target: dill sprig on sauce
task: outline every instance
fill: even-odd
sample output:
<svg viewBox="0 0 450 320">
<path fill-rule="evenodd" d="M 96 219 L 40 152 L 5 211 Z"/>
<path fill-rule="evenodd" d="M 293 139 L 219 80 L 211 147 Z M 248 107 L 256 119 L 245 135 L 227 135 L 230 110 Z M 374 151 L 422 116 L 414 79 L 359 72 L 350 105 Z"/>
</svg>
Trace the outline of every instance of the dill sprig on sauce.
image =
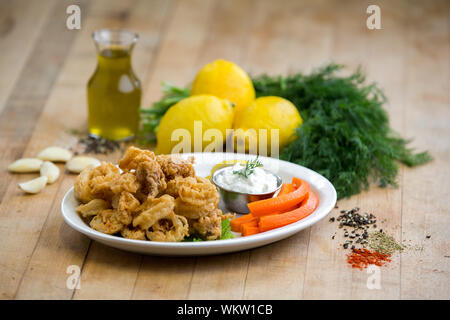
<svg viewBox="0 0 450 320">
<path fill-rule="evenodd" d="M 244 177 L 245 178 L 247 178 L 254 172 L 255 168 L 263 166 L 261 162 L 259 161 L 258 156 L 256 158 L 252 160 L 246 161 L 246 164 L 244 168 L 240 170 L 234 170 L 233 173 Z"/>
</svg>

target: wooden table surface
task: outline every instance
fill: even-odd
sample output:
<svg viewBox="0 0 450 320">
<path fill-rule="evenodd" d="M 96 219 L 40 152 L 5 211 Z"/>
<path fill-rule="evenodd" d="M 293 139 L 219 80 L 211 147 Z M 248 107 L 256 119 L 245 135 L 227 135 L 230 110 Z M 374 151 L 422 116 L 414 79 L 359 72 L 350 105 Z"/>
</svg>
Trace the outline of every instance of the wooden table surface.
<svg viewBox="0 0 450 320">
<path fill-rule="evenodd" d="M 213 0 L 59 1 L 0 1 L 0 298 L 5 299 L 239 299 L 367 299 L 450 298 L 450 94 L 450 40 L 449 35 L 450 1 L 332 1 Z M 413 169 L 402 167 L 398 176 L 399 188 L 380 189 L 374 185 L 368 192 L 338 202 L 340 210 L 357 206 L 386 220 L 382 227 L 400 240 L 408 241 L 423 250 L 407 250 L 394 256 L 389 266 L 381 268 L 381 288 L 370 290 L 367 286 L 368 272 L 351 269 L 346 263 L 345 253 L 339 246 L 343 239 L 340 232 L 332 241 L 337 225 L 325 220 L 286 240 L 254 250 L 210 257 L 172 258 L 146 256 L 120 251 L 89 240 L 64 223 L 60 211 L 61 198 L 73 184 L 74 176 L 65 174 L 37 195 L 24 195 L 16 185 L 37 175 L 8 173 L 6 167 L 17 158 L 36 155 L 43 148 L 51 145 L 74 146 L 77 140 L 68 131 L 86 127 L 86 84 L 96 65 L 96 54 L 91 36 L 92 30 L 103 27 L 122 27 L 137 31 L 140 37 L 133 56 L 134 68 L 142 82 L 144 91 L 143 105 L 147 106 L 161 96 L 160 83 L 164 80 L 180 85 L 188 84 L 202 65 L 217 58 L 231 59 L 253 74 L 275 74 L 310 70 L 331 60 L 348 65 L 350 71 L 361 65 L 371 81 L 378 81 L 389 99 L 388 108 L 392 127 L 406 137 L 414 137 L 413 147 L 430 150 L 435 159 L 432 163 Z M 68 30 L 65 23 L 67 6 L 75 3 L 81 6 L 81 30 Z M 366 7 L 373 2 L 380 6 L 382 30 L 366 29 Z M 68 266 L 77 266 L 81 269 L 80 289 L 68 289 Z M 120 154 L 102 158 L 116 162 Z"/>
</svg>

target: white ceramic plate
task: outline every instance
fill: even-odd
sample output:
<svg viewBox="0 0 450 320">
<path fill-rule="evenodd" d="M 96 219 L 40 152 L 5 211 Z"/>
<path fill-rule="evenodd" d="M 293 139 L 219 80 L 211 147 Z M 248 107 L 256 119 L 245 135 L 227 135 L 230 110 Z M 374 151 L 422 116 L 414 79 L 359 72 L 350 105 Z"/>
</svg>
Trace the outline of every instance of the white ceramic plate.
<svg viewBox="0 0 450 320">
<path fill-rule="evenodd" d="M 311 170 L 295 164 L 277 159 L 259 156 L 265 168 L 276 173 L 286 182 L 290 182 L 293 176 L 307 181 L 320 198 L 320 203 L 317 209 L 309 216 L 293 224 L 266 232 L 246 237 L 240 237 L 238 233 L 234 239 L 198 242 L 157 242 L 133 240 L 101 233 L 91 228 L 79 217 L 75 210 L 79 203 L 75 198 L 73 188 L 68 191 L 62 200 L 62 214 L 66 223 L 76 230 L 95 240 L 107 245 L 124 250 L 145 254 L 175 256 L 185 256 L 208 255 L 239 251 L 258 247 L 284 239 L 316 223 L 327 216 L 334 207 L 336 202 L 336 192 L 334 187 L 326 178 Z M 255 159 L 252 155 L 228 153 L 192 153 L 181 155 L 185 157 L 194 156 L 196 174 L 205 177 L 209 175 L 211 170 L 214 165 L 223 161 L 236 159 L 243 160 Z"/>
</svg>

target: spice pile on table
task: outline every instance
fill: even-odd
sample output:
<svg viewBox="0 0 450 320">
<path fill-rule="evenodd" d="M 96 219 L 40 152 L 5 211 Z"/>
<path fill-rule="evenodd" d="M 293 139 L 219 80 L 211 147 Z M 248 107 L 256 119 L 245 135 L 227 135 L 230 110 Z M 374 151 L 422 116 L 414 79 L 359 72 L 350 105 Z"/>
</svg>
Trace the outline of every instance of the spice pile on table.
<svg viewBox="0 0 450 320">
<path fill-rule="evenodd" d="M 376 217 L 372 213 L 368 213 L 360 214 L 360 208 L 356 207 L 350 210 L 340 210 L 341 215 L 336 218 L 330 218 L 330 222 L 334 222 L 336 219 L 339 223 L 339 228 L 344 230 L 344 237 L 348 238 L 342 245 L 344 249 L 349 249 L 347 248 L 355 249 L 355 245 L 358 244 L 364 245 L 367 244 L 369 233 L 368 235 L 368 231 L 370 227 L 377 228 L 376 221 L 377 223 Z M 382 232 L 382 229 L 379 230 Z"/>
<path fill-rule="evenodd" d="M 405 247 L 403 244 L 399 244 L 393 237 L 382 232 L 374 232 L 369 235 L 368 244 L 370 248 L 379 252 L 387 254 L 391 254 L 396 251 L 403 251 Z"/>
<path fill-rule="evenodd" d="M 377 227 L 377 217 L 372 213 L 360 213 L 360 208 L 356 207 L 350 210 L 341 210 L 337 217 L 331 217 L 328 221 L 333 222 L 337 221 L 339 223 L 338 228 L 343 231 L 343 235 L 346 240 L 341 245 L 343 249 L 352 249 L 351 253 L 347 254 L 347 261 L 350 266 L 362 270 L 371 264 L 379 266 L 383 266 L 392 260 L 390 258 L 394 252 L 403 250 L 406 246 L 397 242 L 393 237 L 385 233 L 382 229 Z M 335 235 L 331 237 L 334 239 Z"/>
<path fill-rule="evenodd" d="M 347 262 L 353 267 L 351 268 L 356 268 L 362 270 L 370 264 L 378 266 L 382 266 L 391 261 L 391 255 L 365 249 L 354 249 L 351 253 L 347 255 Z"/>
<path fill-rule="evenodd" d="M 92 136 L 87 136 L 79 139 L 78 142 L 82 147 L 83 149 L 82 153 L 108 154 L 117 150 L 123 151 L 123 142 L 108 140 L 109 139 L 90 137 Z"/>
</svg>

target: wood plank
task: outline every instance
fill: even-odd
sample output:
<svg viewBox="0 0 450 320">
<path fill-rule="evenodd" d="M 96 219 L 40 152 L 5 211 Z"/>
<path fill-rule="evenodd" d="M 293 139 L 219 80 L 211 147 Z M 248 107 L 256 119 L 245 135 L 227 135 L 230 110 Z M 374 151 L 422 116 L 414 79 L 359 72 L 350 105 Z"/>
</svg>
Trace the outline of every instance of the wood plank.
<svg viewBox="0 0 450 320">
<path fill-rule="evenodd" d="M 171 258 L 142 256 L 106 247 L 89 239 L 73 230 L 63 222 L 59 208 L 62 195 L 73 185 L 74 175 L 65 175 L 38 195 L 24 196 L 17 188 L 17 183 L 35 176 L 30 174 L 14 175 L 0 171 L 0 299 L 214 299 L 307 298 L 311 299 L 450 298 L 449 228 L 450 214 L 446 201 L 450 194 L 450 159 L 448 119 L 450 115 L 450 44 L 449 40 L 450 4 L 446 1 L 378 1 L 382 11 L 382 30 L 369 31 L 365 27 L 367 1 L 305 3 L 293 0 L 224 1 L 103 0 L 81 4 L 83 18 L 81 31 L 65 31 L 61 28 L 67 1 L 59 2 L 50 11 L 52 21 L 40 16 L 41 25 L 28 34 L 31 43 L 9 67 L 17 81 L 0 89 L 6 92 L 3 111 L 0 115 L 0 142 L 4 147 L 0 154 L 0 163 L 5 167 L 16 157 L 33 155 L 48 145 L 74 146 L 76 139 L 66 130 L 86 127 L 86 82 L 95 67 L 95 53 L 90 33 L 99 27 L 126 27 L 137 31 L 141 35 L 133 57 L 134 67 L 143 84 L 145 106 L 161 97 L 160 82 L 166 80 L 181 85 L 188 83 L 203 64 L 219 57 L 235 61 L 253 74 L 265 73 L 274 74 L 308 70 L 330 60 L 348 65 L 351 71 L 361 62 L 369 80 L 378 81 L 389 98 L 388 109 L 393 127 L 404 136 L 415 138 L 414 145 L 420 149 L 429 148 L 435 158 L 431 164 L 415 169 L 402 168 L 399 178 L 400 189 L 380 189 L 373 185 L 370 191 L 339 202 L 339 210 L 357 206 L 389 221 L 381 226 L 391 234 L 423 250 L 406 250 L 387 267 L 381 269 L 381 290 L 368 290 L 366 284 L 368 273 L 350 269 L 345 262 L 345 252 L 337 247 L 345 239 L 338 233 L 332 241 L 336 226 L 327 219 L 288 239 L 254 250 L 218 256 L 193 258 Z M 66 288 L 67 267 L 71 265 L 81 266 L 82 273 L 79 291 Z M 12 31 L 23 35 L 31 24 L 27 22 Z M 115 162 L 120 152 L 100 158 Z M 22 45 L 14 42 L 10 52 L 17 52 Z M 0 19 L 0 38 L 5 24 Z M 31 15 L 27 8 L 19 17 Z M 33 5 L 37 12 L 46 11 Z"/>
<path fill-rule="evenodd" d="M 147 76 L 138 71 L 146 70 L 152 57 L 148 52 L 152 52 L 157 44 L 157 37 L 159 31 L 157 21 L 162 21 L 166 13 L 166 2 L 156 0 L 151 2 L 145 1 L 138 1 L 124 9 L 123 2 L 99 1 L 92 4 L 92 16 L 87 14 L 84 26 L 74 45 L 42 116 L 43 127 L 48 127 L 48 120 L 59 106 L 68 106 L 60 111 L 71 115 L 71 121 L 65 122 L 63 128 L 58 128 L 59 132 L 73 128 L 84 128 L 86 119 L 86 109 L 78 106 L 85 103 L 86 83 L 92 73 L 96 62 L 94 46 L 90 34 L 93 30 L 104 27 L 126 27 L 136 31 L 141 35 L 142 46 L 137 45 L 133 62 L 140 78 Z M 106 261 L 118 266 L 120 271 L 125 266 L 119 263 L 123 258 L 123 252 L 113 253 L 107 248 L 94 243 L 89 251 L 89 256 L 93 263 L 84 268 L 83 263 L 87 254 L 89 240 L 84 237 L 74 237 L 72 247 L 67 247 L 60 237 L 60 229 L 69 228 L 64 223 L 60 214 L 58 205 L 51 213 L 42 230 L 40 238 L 30 262 L 16 297 L 20 299 L 39 298 L 53 298 L 68 299 L 72 298 L 74 291 L 65 287 L 65 283 L 68 276 L 65 269 L 70 265 L 76 265 L 83 269 L 83 274 L 88 280 L 81 279 L 81 293 L 75 297 L 94 294 L 96 290 L 90 290 L 89 284 L 95 286 L 96 280 L 102 281 L 101 272 L 98 276 L 98 271 L 105 267 L 102 261 Z M 63 194 L 73 183 L 73 176 L 64 176 L 62 180 L 62 194 L 58 195 L 55 201 L 59 205 Z M 64 140 L 64 145 L 74 145 L 76 141 L 75 137 L 66 134 L 58 140 Z M 114 161 L 120 157 L 120 152 L 102 158 Z M 145 24 L 144 21 L 150 17 L 154 20 L 154 24 Z M 139 263 L 139 258 L 135 262 L 136 274 Z M 125 292 L 119 288 L 110 292 Z M 43 269 L 47 269 L 49 273 L 39 273 Z M 103 276 L 108 277 L 112 274 L 104 272 Z M 46 254 L 53 256 L 48 260 Z M 74 96 L 80 97 L 74 101 Z M 111 283 L 120 286 L 118 282 Z M 129 262 L 133 259 L 124 259 Z"/>
<path fill-rule="evenodd" d="M 255 17 L 249 37 L 250 45 L 245 59 L 249 69 L 258 74 L 265 72 L 273 75 L 291 72 L 306 71 L 328 60 L 330 53 L 331 25 L 332 21 L 329 16 L 318 16 L 319 13 L 324 11 L 325 3 L 306 4 L 296 1 L 285 1 L 282 6 L 272 1 L 258 1 L 253 13 Z M 297 299 L 303 297 L 303 287 L 305 279 L 306 265 L 311 230 L 310 228 L 290 238 L 271 245 L 251 251 L 248 273 L 246 278 L 243 298 L 248 299 Z M 272 288 L 284 288 L 276 291 Z"/>
<path fill-rule="evenodd" d="M 146 300 L 151 299 L 188 299 L 192 277 L 195 268 L 196 258 L 178 258 L 144 256 L 139 271 L 133 291 L 132 299 Z"/>
<path fill-rule="evenodd" d="M 96 299 L 100 298 L 115 299 L 129 299 L 132 293 L 142 258 L 138 255 L 109 248 L 93 242 L 84 265 L 81 278 L 82 288 L 74 293 L 73 299 Z M 129 4 L 117 13 L 119 17 L 127 17 L 113 26 L 137 30 L 149 50 L 141 50 L 141 55 L 137 51 L 133 58 L 133 63 L 142 83 L 146 82 L 152 71 L 150 67 L 157 51 L 164 27 L 163 22 L 170 16 L 171 2 L 159 0 L 155 1 L 138 1 L 133 6 Z M 110 11 L 105 11 L 104 6 L 98 5 L 99 12 L 106 17 L 115 17 Z M 93 15 L 91 23 L 97 23 L 97 18 Z M 119 159 L 108 157 L 108 161 L 114 161 Z M 124 2 L 117 2 L 118 6 Z M 145 23 L 150 19 L 152 23 Z"/>
<path fill-rule="evenodd" d="M 31 52 L 28 59 L 0 116 L 0 145 L 4 146 L 0 156 L 0 166 L 6 168 L 12 161 L 23 156 L 25 148 L 35 127 L 36 120 L 44 106 L 49 93 L 58 75 L 59 69 L 65 58 L 76 33 L 60 27 L 65 24 L 65 16 L 57 13 L 64 12 L 68 2 L 59 2 L 52 10 L 51 15 L 59 17 L 47 20 L 36 42 L 36 45 Z M 0 185 L 0 201 L 3 197 L 7 187 L 13 180 L 11 175 L 2 175 L 2 181 Z"/>
<path fill-rule="evenodd" d="M 263 0 L 256 3 L 252 13 L 255 17 L 251 27 L 251 33 L 247 38 L 249 42 L 249 47 L 244 59 L 244 64 L 247 70 L 253 75 L 266 73 L 270 75 L 285 74 L 298 71 L 308 72 L 312 69 L 321 65 L 331 59 L 331 52 L 333 24 L 333 11 L 329 9 L 332 5 L 327 1 L 317 1 L 313 3 L 297 1 L 290 1 L 276 2 Z"/>
<path fill-rule="evenodd" d="M 43 226 L 38 241 L 27 266 L 14 299 L 70 299 L 73 294 L 73 290 L 66 285 L 67 279 L 71 274 L 67 273 L 69 266 L 81 267 L 90 244 L 90 240 L 64 223 L 61 214 L 60 201 L 69 188 L 73 186 L 74 176 L 63 177 L 61 185 L 57 192 L 49 214 Z"/>
<path fill-rule="evenodd" d="M 45 125 L 48 130 L 42 130 L 43 122 L 36 121 L 39 117 L 52 87 L 59 73 L 59 69 L 69 52 L 76 33 L 60 27 L 65 24 L 65 16 L 56 13 L 64 12 L 68 2 L 60 1 L 55 7 L 53 11 L 54 18 L 47 22 L 32 53 L 0 118 L 0 143 L 4 148 L 1 163 L 4 168 L 14 159 L 23 155 L 34 155 L 58 136 L 61 126 L 55 125 L 58 121 L 62 122 L 67 114 L 59 114 L 58 110 L 51 114 Z M 44 222 L 55 197 L 55 193 L 60 183 L 56 183 L 35 196 L 26 197 L 27 201 L 24 201 L 24 195 L 17 189 L 17 182 L 29 179 L 32 175 L 15 175 L 2 173 L 2 184 L 0 192 L 0 196 L 5 195 L 0 205 L 0 226 L 1 230 L 0 253 L 0 268 L 1 272 L 0 293 L 2 298 L 12 298 L 17 290 L 18 285 L 32 253 Z M 36 127 L 37 133 L 30 139 L 31 134 Z M 45 134 L 49 134 L 45 140 Z"/>
<path fill-rule="evenodd" d="M 161 87 L 161 82 L 166 81 L 176 85 L 183 86 L 187 85 L 193 78 L 197 69 L 194 65 L 199 54 L 199 48 L 206 39 L 211 13 L 215 1 L 187 0 L 189 1 L 178 1 L 174 2 L 172 15 L 164 27 L 165 31 L 155 60 L 152 66 L 152 72 L 150 78 L 143 85 L 143 106 L 148 107 L 162 96 Z"/>
<path fill-rule="evenodd" d="M 240 1 L 223 1 L 217 2 L 211 17 L 208 37 L 203 45 L 196 63 L 196 72 L 205 64 L 220 58 L 227 59 L 236 63 L 242 66 L 243 58 L 247 46 L 249 34 L 249 29 L 253 21 L 253 15 L 250 14 L 255 6 L 255 1 Z M 241 299 L 244 291 L 245 281 L 247 274 L 250 251 L 211 257 L 201 257 L 196 259 L 195 267 L 190 285 L 188 299 Z"/>
<path fill-rule="evenodd" d="M 405 134 L 409 137 L 415 137 L 414 146 L 420 149 L 428 148 L 434 158 L 433 162 L 422 167 L 404 170 L 403 185 L 403 216 L 402 223 L 403 239 L 411 241 L 412 245 L 423 247 L 423 251 L 406 250 L 401 256 L 401 298 L 406 299 L 450 299 L 450 241 L 449 237 L 450 213 L 448 202 L 450 195 L 450 147 L 449 143 L 450 129 L 448 122 L 450 118 L 450 44 L 449 39 L 450 5 L 449 1 L 435 1 L 424 3 L 409 1 L 407 63 L 410 67 L 406 76 L 405 106 L 409 107 L 405 111 Z M 427 239 L 428 234 L 431 238 Z"/>
<path fill-rule="evenodd" d="M 353 71 L 362 63 L 363 71 L 367 73 L 368 81 L 378 81 L 388 96 L 391 102 L 388 107 L 390 115 L 398 125 L 402 123 L 403 108 L 402 99 L 403 88 L 402 84 L 404 65 L 404 57 L 401 50 L 404 45 L 403 39 L 405 30 L 405 5 L 402 1 L 388 7 L 386 2 L 381 2 L 383 30 L 367 30 L 365 23 L 365 10 L 370 3 L 358 1 L 349 1 L 334 8 L 335 16 L 335 29 L 333 45 L 333 58 L 336 63 L 348 65 L 348 72 Z M 347 239 L 342 236 L 342 232 L 338 231 L 334 240 L 328 240 L 336 231 L 336 224 L 326 225 L 328 221 L 324 221 L 312 227 L 311 243 L 308 256 L 308 262 L 307 283 L 305 287 L 305 298 L 316 299 L 325 299 L 348 298 L 358 299 L 387 298 L 398 298 L 400 275 L 398 262 L 391 265 L 388 271 L 382 270 L 382 290 L 369 290 L 366 285 L 367 279 L 370 274 L 349 268 L 346 264 L 345 255 L 349 252 L 338 246 Z M 379 222 L 385 218 L 389 221 L 388 225 L 382 227 L 400 238 L 400 230 L 394 230 L 395 226 L 399 226 L 401 218 L 401 189 L 381 189 L 373 185 L 370 190 L 352 198 L 339 201 L 339 209 L 332 215 L 336 217 L 341 209 L 347 210 L 357 206 L 361 208 L 362 212 L 373 212 L 378 218 Z M 381 63 L 394 72 L 391 76 L 386 78 L 386 69 L 378 67 Z M 320 245 L 321 242 L 330 242 L 329 246 Z"/>
<path fill-rule="evenodd" d="M 155 71 L 147 87 L 147 92 L 154 92 L 154 96 L 160 96 L 159 83 L 163 80 L 183 85 L 187 84 L 191 81 L 201 66 L 218 58 L 230 59 L 238 63 L 241 55 L 244 51 L 246 29 L 249 22 L 248 13 L 251 8 L 252 1 L 209 1 L 207 6 L 197 1 L 187 2 L 183 0 L 177 7 L 166 35 L 155 65 Z M 240 298 L 242 290 L 236 287 L 237 284 L 242 285 L 245 278 L 245 272 L 247 268 L 247 259 L 241 259 L 249 253 L 204 258 L 192 259 L 183 259 L 183 267 L 176 266 L 166 267 L 172 260 L 162 259 L 163 266 L 159 266 L 161 259 L 145 257 L 143 261 L 134 292 L 133 298 L 138 299 L 169 297 L 196 299 L 209 299 L 231 297 Z M 182 54 L 177 49 L 178 45 L 189 49 Z M 150 285 L 154 290 L 149 290 Z"/>
<path fill-rule="evenodd" d="M 407 68 L 406 59 L 406 40 L 408 16 L 407 1 L 397 1 L 393 4 L 386 1 L 377 2 L 382 11 L 382 30 L 369 30 L 363 27 L 367 41 L 367 58 L 363 67 L 367 72 L 368 80 L 377 82 L 388 98 L 388 103 L 384 106 L 390 115 L 390 125 L 399 133 L 403 135 L 405 105 L 404 100 L 405 85 L 404 81 Z M 377 217 L 377 223 L 379 227 L 399 241 L 401 241 L 402 197 L 402 174 L 403 168 L 401 165 L 397 179 L 399 183 L 399 188 L 379 188 L 375 185 L 371 186 L 370 191 L 362 193 L 360 197 L 360 207 L 366 211 L 374 213 Z M 380 280 L 381 288 L 377 290 L 368 290 L 367 285 L 367 280 L 371 273 L 353 271 L 353 279 L 352 298 L 365 300 L 372 299 L 400 299 L 400 253 L 395 253 L 388 267 L 380 268 Z M 371 4 L 370 0 L 362 3 L 363 8 L 367 8 Z"/>
<path fill-rule="evenodd" d="M 0 56 L 0 70 L 2 70 L 0 77 L 0 115 L 4 107 L 7 99 L 12 91 L 17 80 L 20 75 L 42 29 L 50 14 L 55 2 L 53 0 L 42 3 L 35 1 L 18 0 L 16 1 L 4 1 L 0 2 L 0 52 L 3 52 Z"/>
</svg>

